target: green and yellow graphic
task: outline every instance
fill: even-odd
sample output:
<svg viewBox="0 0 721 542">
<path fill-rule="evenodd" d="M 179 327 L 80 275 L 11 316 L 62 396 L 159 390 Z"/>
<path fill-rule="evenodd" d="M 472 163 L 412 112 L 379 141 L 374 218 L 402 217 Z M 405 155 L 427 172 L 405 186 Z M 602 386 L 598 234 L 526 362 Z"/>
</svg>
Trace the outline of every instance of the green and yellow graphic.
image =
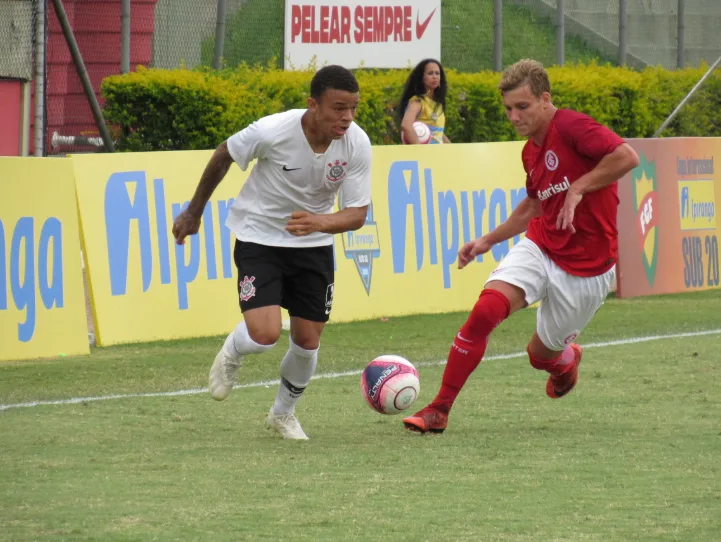
<svg viewBox="0 0 721 542">
<path fill-rule="evenodd" d="M 659 209 L 658 204 L 656 169 L 656 162 L 649 162 L 644 153 L 640 153 L 640 165 L 632 171 L 632 183 L 636 215 L 637 234 L 642 253 L 643 261 L 646 275 L 650 285 L 654 284 L 658 259 L 658 213 Z"/>
</svg>

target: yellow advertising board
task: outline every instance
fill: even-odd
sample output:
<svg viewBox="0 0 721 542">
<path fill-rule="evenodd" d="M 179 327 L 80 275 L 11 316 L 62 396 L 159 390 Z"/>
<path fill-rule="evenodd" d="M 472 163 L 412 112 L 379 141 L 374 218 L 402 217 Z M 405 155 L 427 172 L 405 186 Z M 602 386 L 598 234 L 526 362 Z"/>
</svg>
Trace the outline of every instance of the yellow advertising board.
<svg viewBox="0 0 721 542">
<path fill-rule="evenodd" d="M 715 230 L 717 226 L 715 211 L 715 180 L 711 179 L 680 179 L 677 184 L 680 213 L 680 231 L 705 230 Z"/>
<path fill-rule="evenodd" d="M 498 245 L 464 270 L 457 270 L 457 252 L 463 244 L 489 231 L 504 221 L 525 196 L 525 177 L 520 158 L 522 143 L 504 143 L 374 147 L 372 204 L 366 224 L 361 230 L 336 236 L 335 251 L 337 268 L 333 322 L 411 314 L 445 312 L 472 308 L 486 280 L 497 264 L 520 237 Z"/>
<path fill-rule="evenodd" d="M 211 151 L 180 151 L 176 152 L 73 156 L 79 205 L 96 319 L 96 334 L 100 345 L 227 333 L 240 319 L 233 252 L 233 236 L 224 224 L 229 208 L 248 174 L 233 166 L 207 205 L 200 231 L 182 246 L 175 245 L 171 233 L 172 221 L 192 195 Z M 338 322 L 397 315 L 471 309 L 489 274 L 518 238 L 500 244 L 462 272 L 457 269 L 457 252 L 461 245 L 503 222 L 525 195 L 525 178 L 520 159 L 521 143 L 373 147 L 372 202 L 364 228 L 335 237 L 334 250 L 336 270 L 334 303 L 330 321 Z"/>
<path fill-rule="evenodd" d="M 15 360 L 89 353 L 88 334 L 83 288 L 80 243 L 72 166 L 68 159 L 8 158 L 2 157 L 0 163 L 0 295 L 0 360 Z"/>
<path fill-rule="evenodd" d="M 239 168 L 233 167 L 216 191 L 206 208 L 200 233 L 189 238 L 183 246 L 176 245 L 172 236 L 172 221 L 192 195 L 212 151 L 178 151 L 173 152 L 80 155 L 72 156 L 91 294 L 95 313 L 96 339 L 101 345 L 219 334 L 228 331 L 240 320 L 233 259 L 233 236 L 224 224 L 228 211 L 246 176 Z"/>
</svg>

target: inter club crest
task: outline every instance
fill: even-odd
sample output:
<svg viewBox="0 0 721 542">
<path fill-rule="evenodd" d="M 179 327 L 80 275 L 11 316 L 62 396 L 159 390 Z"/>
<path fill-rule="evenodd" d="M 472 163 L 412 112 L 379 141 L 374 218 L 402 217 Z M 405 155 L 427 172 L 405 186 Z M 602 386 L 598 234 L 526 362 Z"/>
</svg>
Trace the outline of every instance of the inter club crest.
<svg viewBox="0 0 721 542">
<path fill-rule="evenodd" d="M 554 171 L 558 168 L 559 164 L 559 160 L 557 154 L 552 150 L 548 150 L 545 155 L 545 162 L 546 166 L 549 171 Z"/>
<path fill-rule="evenodd" d="M 658 203 L 656 169 L 656 164 L 647 160 L 645 154 L 641 153 L 639 166 L 632 171 L 632 180 L 633 194 L 636 213 L 636 219 L 637 237 L 639 245 L 642 250 L 642 256 L 645 270 L 650 286 L 654 284 L 658 255 Z"/>
</svg>

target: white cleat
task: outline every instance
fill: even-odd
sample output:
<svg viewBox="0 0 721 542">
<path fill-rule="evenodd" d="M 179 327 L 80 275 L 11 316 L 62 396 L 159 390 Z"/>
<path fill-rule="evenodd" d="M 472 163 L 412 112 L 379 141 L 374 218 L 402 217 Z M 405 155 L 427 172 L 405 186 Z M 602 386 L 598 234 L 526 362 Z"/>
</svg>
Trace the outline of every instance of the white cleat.
<svg viewBox="0 0 721 542">
<path fill-rule="evenodd" d="M 275 415 L 274 416 L 272 406 L 266 419 L 266 427 L 275 431 L 285 439 L 300 440 L 310 440 L 303 430 L 298 420 L 293 413 L 279 415 Z"/>
<path fill-rule="evenodd" d="M 242 356 L 235 358 L 228 356 L 225 352 L 224 346 L 216 356 L 209 374 L 209 388 L 211 397 L 217 401 L 222 401 L 229 395 L 235 382 L 236 375 L 242 364 Z"/>
</svg>

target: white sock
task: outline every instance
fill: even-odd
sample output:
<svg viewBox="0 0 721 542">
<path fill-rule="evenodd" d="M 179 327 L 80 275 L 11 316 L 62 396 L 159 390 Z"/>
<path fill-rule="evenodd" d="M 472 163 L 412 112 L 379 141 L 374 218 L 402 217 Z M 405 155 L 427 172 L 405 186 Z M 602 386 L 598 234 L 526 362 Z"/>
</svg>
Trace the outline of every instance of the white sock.
<svg viewBox="0 0 721 542">
<path fill-rule="evenodd" d="M 248 354 L 261 353 L 271 349 L 276 344 L 267 345 L 263 345 L 255 342 L 250 336 L 245 321 L 241 321 L 236 327 L 234 331 L 230 333 L 225 342 L 223 348 L 226 354 L 233 359 L 238 359 Z"/>
<path fill-rule="evenodd" d="M 288 351 L 281 362 L 280 373 L 281 380 L 273 408 L 273 414 L 278 415 L 287 414 L 293 412 L 298 400 L 314 374 L 317 363 L 318 349 L 306 350 L 294 344 L 291 339 Z"/>
</svg>

